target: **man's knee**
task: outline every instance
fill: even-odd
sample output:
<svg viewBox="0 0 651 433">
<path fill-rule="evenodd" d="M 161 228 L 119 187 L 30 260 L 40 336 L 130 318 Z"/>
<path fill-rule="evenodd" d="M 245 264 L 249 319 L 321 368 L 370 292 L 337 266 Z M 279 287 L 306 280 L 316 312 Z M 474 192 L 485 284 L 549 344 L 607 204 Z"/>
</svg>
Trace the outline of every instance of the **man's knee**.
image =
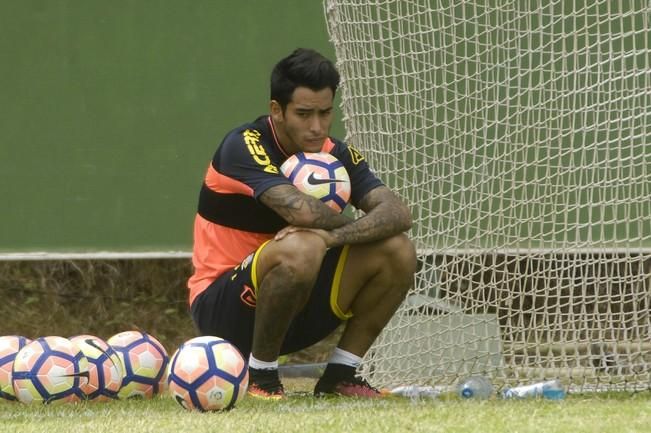
<svg viewBox="0 0 651 433">
<path fill-rule="evenodd" d="M 407 277 L 411 277 L 416 272 L 417 264 L 417 257 L 414 245 L 406 234 L 402 233 L 386 239 L 382 243 L 380 249 L 386 265 L 394 272 L 396 272 Z"/>
<path fill-rule="evenodd" d="M 305 231 L 307 232 L 296 232 L 288 235 L 280 241 L 275 242 L 268 258 L 266 259 L 273 263 L 271 267 L 280 266 L 289 274 L 287 278 L 291 278 L 295 283 L 308 282 L 316 278 L 320 268 L 327 249 L 323 240 L 318 235 Z"/>
<path fill-rule="evenodd" d="M 410 286 L 417 267 L 417 258 L 415 248 L 411 240 L 404 234 L 399 234 L 394 236 L 367 244 L 352 245 L 349 257 L 350 269 L 354 270 L 354 274 L 351 278 L 353 288 L 359 284 L 363 285 L 369 279 L 379 275 L 391 282 L 391 285 L 397 287 Z"/>
</svg>

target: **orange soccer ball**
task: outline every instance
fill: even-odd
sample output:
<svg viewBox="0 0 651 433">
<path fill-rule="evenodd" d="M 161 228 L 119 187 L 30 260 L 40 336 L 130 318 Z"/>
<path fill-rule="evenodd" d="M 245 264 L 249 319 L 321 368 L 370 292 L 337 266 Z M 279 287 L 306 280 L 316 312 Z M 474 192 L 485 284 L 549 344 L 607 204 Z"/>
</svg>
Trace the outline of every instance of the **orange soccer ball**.
<svg viewBox="0 0 651 433">
<path fill-rule="evenodd" d="M 12 371 L 12 379 L 13 389 L 18 400 L 24 403 L 43 403 L 76 402 L 86 399 L 89 381 L 88 362 L 78 346 L 68 339 L 57 336 L 48 336 L 39 338 L 21 348 L 14 360 Z"/>
<path fill-rule="evenodd" d="M 237 348 L 227 341 L 218 337 L 208 336 L 203 336 L 191 339 L 180 346 L 173 356 L 170 362 L 168 376 L 168 389 L 173 398 L 183 407 L 189 410 L 208 411 L 227 410 L 231 408 L 245 395 L 248 384 L 248 366 Z"/>
<path fill-rule="evenodd" d="M 332 155 L 326 152 L 312 153 L 300 152 L 291 156 L 281 165 L 280 170 L 300 191 L 319 199 L 338 212 L 342 212 L 348 203 L 351 193 L 351 187 L 349 175 L 342 162 Z"/>
<path fill-rule="evenodd" d="M 123 373 L 121 386 L 118 396 L 122 399 L 138 397 L 143 398 L 151 398 L 161 392 L 164 388 L 166 378 L 165 376 L 169 357 L 164 347 L 154 336 L 142 331 L 125 331 L 111 337 L 106 341 L 118 355 L 122 365 Z"/>
<path fill-rule="evenodd" d="M 22 336 L 10 335 L 12 336 L 4 336 L 0 337 L 0 398 L 15 401 L 16 397 L 13 390 L 12 379 L 12 369 L 15 358 L 19 350 L 32 341 Z"/>
<path fill-rule="evenodd" d="M 88 399 L 94 401 L 107 401 L 118 398 L 118 391 L 120 390 L 122 379 L 122 365 L 118 355 L 106 342 L 98 337 L 90 335 L 77 335 L 69 339 L 76 344 L 87 358 L 89 366 L 89 382 L 87 394 Z"/>
</svg>

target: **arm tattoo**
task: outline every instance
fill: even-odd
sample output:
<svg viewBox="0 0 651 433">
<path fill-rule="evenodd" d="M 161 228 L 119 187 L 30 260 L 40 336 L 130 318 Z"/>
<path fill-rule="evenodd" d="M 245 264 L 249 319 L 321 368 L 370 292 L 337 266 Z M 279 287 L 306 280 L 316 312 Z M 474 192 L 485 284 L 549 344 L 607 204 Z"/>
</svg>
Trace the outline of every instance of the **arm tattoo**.
<svg viewBox="0 0 651 433">
<path fill-rule="evenodd" d="M 343 225 L 349 222 L 349 218 L 331 209 L 319 200 L 301 192 L 293 186 L 289 185 L 281 185 L 279 186 L 271 187 L 260 196 L 260 201 L 273 210 L 291 225 L 315 228 L 319 228 L 329 230 Z"/>
<path fill-rule="evenodd" d="M 354 221 L 342 214 L 337 213 L 318 200 L 297 190 L 293 185 L 282 185 L 269 188 L 260 197 L 260 201 L 277 213 L 291 225 L 329 230 L 337 240 L 337 245 L 361 243 L 369 242 L 390 237 L 408 230 L 412 223 L 410 210 L 388 187 L 379 187 L 372 190 L 363 197 L 358 207 L 367 214 Z"/>
<path fill-rule="evenodd" d="M 339 244 L 346 244 L 363 243 L 386 238 L 404 232 L 412 226 L 411 214 L 407 206 L 387 187 L 379 187 L 370 191 L 360 202 L 360 208 L 367 213 L 353 222 L 332 230 L 332 234 L 337 238 Z"/>
</svg>

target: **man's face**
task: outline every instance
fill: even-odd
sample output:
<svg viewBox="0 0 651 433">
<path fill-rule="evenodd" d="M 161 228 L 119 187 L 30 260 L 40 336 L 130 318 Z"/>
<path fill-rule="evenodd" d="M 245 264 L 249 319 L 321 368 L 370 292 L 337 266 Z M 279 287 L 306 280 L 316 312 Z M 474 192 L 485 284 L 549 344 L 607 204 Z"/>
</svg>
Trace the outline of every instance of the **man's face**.
<svg viewBox="0 0 651 433">
<path fill-rule="evenodd" d="M 284 150 L 290 154 L 298 152 L 319 152 L 326 138 L 328 137 L 333 118 L 333 93 L 331 89 L 327 88 L 315 91 L 305 87 L 297 87 L 294 92 L 284 112 L 276 101 L 271 101 L 271 113 L 278 138 Z"/>
</svg>

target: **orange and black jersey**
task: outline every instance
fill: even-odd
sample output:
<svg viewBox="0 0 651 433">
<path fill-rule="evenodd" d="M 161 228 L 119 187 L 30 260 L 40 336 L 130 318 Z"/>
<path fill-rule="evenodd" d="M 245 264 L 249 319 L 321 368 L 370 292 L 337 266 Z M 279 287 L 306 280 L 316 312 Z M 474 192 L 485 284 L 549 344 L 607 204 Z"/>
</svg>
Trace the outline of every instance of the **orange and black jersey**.
<svg viewBox="0 0 651 433">
<path fill-rule="evenodd" d="M 247 231 L 261 233 L 275 233 L 288 224 L 272 210 L 260 203 L 257 199 L 268 188 L 282 184 L 292 184 L 289 180 L 279 172 L 279 167 L 288 157 L 277 143 L 269 116 L 263 116 L 252 123 L 243 125 L 228 134 L 216 152 L 201 190 L 198 209 L 199 215 L 216 224 Z M 347 170 L 351 179 L 351 202 L 355 205 L 371 189 L 382 183 L 368 170 L 368 166 L 359 153 L 340 141 L 329 139 L 324 144 L 324 151 L 331 153 L 343 163 Z"/>
<path fill-rule="evenodd" d="M 208 168 L 200 193 L 197 215 L 195 219 L 193 261 L 195 272 L 188 283 L 190 290 L 190 303 L 216 278 L 227 270 L 236 266 L 266 240 L 288 224 L 278 214 L 258 201 L 261 193 L 274 186 L 291 183 L 278 169 L 288 157 L 280 145 L 269 116 L 261 116 L 253 122 L 242 125 L 228 133 L 217 150 Z M 327 138 L 321 150 L 330 153 L 341 161 L 348 172 L 351 182 L 351 202 L 355 207 L 367 193 L 383 184 L 370 170 L 365 160 L 357 150 L 334 138 Z"/>
</svg>

